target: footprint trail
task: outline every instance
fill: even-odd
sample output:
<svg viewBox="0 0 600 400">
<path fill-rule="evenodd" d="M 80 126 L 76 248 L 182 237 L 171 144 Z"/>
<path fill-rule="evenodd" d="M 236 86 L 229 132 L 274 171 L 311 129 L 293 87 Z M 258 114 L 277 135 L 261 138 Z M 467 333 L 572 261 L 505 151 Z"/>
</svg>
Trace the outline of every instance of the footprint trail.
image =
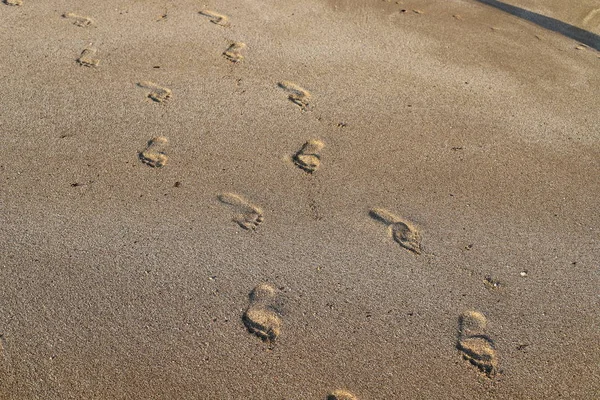
<svg viewBox="0 0 600 400">
<path fill-rule="evenodd" d="M 151 167 L 156 168 L 160 168 L 167 164 L 168 158 L 165 152 L 168 142 L 168 138 L 160 136 L 150 140 L 147 145 L 146 149 L 145 149 L 137 154 L 141 162 Z"/>
<path fill-rule="evenodd" d="M 388 226 L 389 231 L 396 242 L 406 249 L 415 253 L 416 254 L 422 254 L 421 234 L 417 228 L 410 222 L 389 212 L 385 209 L 375 208 L 370 211 L 371 217 L 382 222 Z"/>
<path fill-rule="evenodd" d="M 281 319 L 279 313 L 275 307 L 275 303 L 277 296 L 277 289 L 268 283 L 261 283 L 253 289 L 249 296 L 250 303 L 243 316 L 242 319 L 248 331 L 254 334 L 266 342 L 273 342 L 279 337 L 281 329 Z"/>
<path fill-rule="evenodd" d="M 218 198 L 221 202 L 234 207 L 238 214 L 234 216 L 233 221 L 245 229 L 254 231 L 264 220 L 264 216 L 262 210 L 237 194 L 231 193 L 223 193 L 218 196 Z"/>
<path fill-rule="evenodd" d="M 464 358 L 476 366 L 489 377 L 494 376 L 498 369 L 498 357 L 493 340 L 487 334 L 487 319 L 481 312 L 475 311 L 467 311 L 460 316 L 459 321 L 459 334 L 457 347 L 461 352 Z"/>
</svg>

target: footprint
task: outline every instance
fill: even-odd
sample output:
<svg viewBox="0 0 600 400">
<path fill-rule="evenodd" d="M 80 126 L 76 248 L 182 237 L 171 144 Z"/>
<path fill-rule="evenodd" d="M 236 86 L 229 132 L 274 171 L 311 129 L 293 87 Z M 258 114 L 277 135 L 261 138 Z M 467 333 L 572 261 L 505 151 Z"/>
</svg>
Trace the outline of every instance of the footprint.
<svg viewBox="0 0 600 400">
<path fill-rule="evenodd" d="M 232 220 L 246 230 L 255 230 L 263 222 L 264 218 L 262 210 L 235 193 L 223 193 L 218 196 L 219 201 L 232 206 L 239 212 Z"/>
<path fill-rule="evenodd" d="M 309 105 L 311 98 L 311 94 L 306 90 L 302 88 L 296 84 L 292 82 L 286 81 L 279 82 L 278 86 L 284 90 L 289 93 L 288 99 L 300 107 L 303 111 L 307 111 L 309 109 Z"/>
<path fill-rule="evenodd" d="M 96 49 L 92 48 L 87 48 L 82 51 L 82 52 L 77 61 L 80 65 L 88 67 L 97 67 L 99 64 L 100 60 L 94 57 L 96 55 L 97 51 Z"/>
<path fill-rule="evenodd" d="M 244 56 L 240 52 L 246 48 L 246 44 L 241 42 L 234 42 L 234 43 L 229 46 L 229 47 L 223 54 L 228 60 L 234 63 L 236 63 L 241 62 L 244 58 Z"/>
<path fill-rule="evenodd" d="M 154 101 L 159 103 L 163 103 L 170 99 L 172 94 L 171 90 L 167 88 L 154 83 L 149 81 L 142 81 L 137 84 L 140 88 L 150 89 L 151 91 L 147 96 Z"/>
<path fill-rule="evenodd" d="M 318 169 L 320 165 L 320 152 L 324 146 L 323 142 L 319 140 L 314 139 L 306 142 L 300 150 L 294 155 L 293 160 L 296 165 L 300 168 L 309 173 L 312 173 Z"/>
<path fill-rule="evenodd" d="M 225 15 L 209 10 L 203 10 L 199 12 L 199 13 L 204 16 L 208 17 L 212 23 L 222 26 L 228 26 L 230 25 L 229 20 L 229 18 Z"/>
<path fill-rule="evenodd" d="M 269 342 L 275 341 L 280 334 L 281 326 L 281 319 L 278 312 L 274 306 L 274 302 L 277 296 L 277 289 L 268 283 L 261 283 L 253 289 L 249 296 L 250 303 L 244 314 L 242 319 L 248 331 L 256 335 L 264 341 Z"/>
<path fill-rule="evenodd" d="M 82 16 L 72 13 L 69 12 L 62 15 L 63 18 L 70 19 L 74 25 L 76 25 L 80 27 L 85 27 L 89 26 L 93 24 L 93 20 L 92 19 L 88 17 Z"/>
<path fill-rule="evenodd" d="M 327 396 L 327 400 L 358 400 L 358 398 L 349 392 L 348 392 L 344 390 L 336 390 L 332 392 Z"/>
<path fill-rule="evenodd" d="M 23 0 L 4 0 L 4 2 L 6 5 L 13 6 L 21 6 L 23 4 L 22 1 Z"/>
<path fill-rule="evenodd" d="M 156 168 L 161 168 L 167 163 L 168 159 L 167 155 L 165 153 L 165 149 L 168 143 L 168 138 L 160 136 L 149 141 L 145 150 L 139 152 L 138 156 L 141 162 L 151 167 Z"/>
<path fill-rule="evenodd" d="M 498 368 L 498 358 L 493 340 L 487 334 L 487 319 L 483 314 L 477 311 L 467 311 L 460 316 L 459 321 L 459 333 L 457 347 L 462 353 L 463 357 L 477 367 L 489 377 L 495 376 Z"/>
<path fill-rule="evenodd" d="M 395 241 L 405 248 L 417 254 L 421 254 L 422 252 L 421 235 L 418 229 L 411 223 L 383 209 L 376 208 L 371 210 L 370 213 L 371 217 L 380 221 L 389 226 L 389 230 Z"/>
<path fill-rule="evenodd" d="M 581 23 L 585 26 L 589 25 L 593 26 L 595 24 L 590 24 L 590 22 L 594 20 L 597 16 L 598 18 L 600 23 L 600 8 L 599 8 L 591 10 L 583 19 Z"/>
</svg>

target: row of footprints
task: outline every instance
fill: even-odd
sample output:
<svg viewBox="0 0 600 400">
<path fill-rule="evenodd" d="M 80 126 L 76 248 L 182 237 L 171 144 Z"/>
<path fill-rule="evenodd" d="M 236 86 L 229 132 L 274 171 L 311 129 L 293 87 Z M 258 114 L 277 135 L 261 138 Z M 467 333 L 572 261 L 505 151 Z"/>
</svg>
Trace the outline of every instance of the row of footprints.
<svg viewBox="0 0 600 400">
<path fill-rule="evenodd" d="M 311 96 L 310 92 L 295 83 L 288 81 L 283 81 L 277 84 L 282 89 L 288 93 L 288 99 L 305 111 L 309 110 Z M 138 86 L 151 90 L 148 97 L 157 102 L 162 103 L 169 99 L 172 93 L 170 89 L 151 82 L 138 82 Z M 221 54 L 228 60 L 234 63 L 238 63 L 244 60 L 245 56 L 241 53 L 246 49 L 247 45 L 242 42 L 234 42 Z M 101 61 L 96 57 L 98 50 L 92 47 L 87 47 L 81 53 L 77 61 L 80 65 L 88 67 L 97 67 Z M 82 27 L 87 27 L 93 25 L 94 21 L 89 17 L 69 12 L 63 14 L 62 17 L 70 21 L 75 25 Z M 198 13 L 209 18 L 215 24 L 223 26 L 229 26 L 229 17 L 209 10 L 203 10 Z M 5 0 L 8 2 L 19 2 L 20 6 L 20 0 Z"/>
<path fill-rule="evenodd" d="M 463 358 L 472 364 L 488 377 L 492 377 L 498 372 L 498 357 L 494 343 L 487 333 L 488 320 L 480 311 L 466 311 L 459 317 L 458 338 L 456 346 Z M 282 328 L 282 320 L 280 310 L 280 301 L 277 288 L 268 283 L 261 283 L 252 290 L 249 295 L 249 304 L 242 317 L 242 321 L 249 332 L 254 334 L 265 342 L 272 344 L 280 336 Z M 351 393 L 341 390 L 331 392 L 328 399 L 357 399 Z"/>
<path fill-rule="evenodd" d="M 285 81 L 276 85 L 288 92 L 288 99 L 292 102 L 300 107 L 304 111 L 309 110 L 309 101 L 311 97 L 308 91 L 293 83 Z M 147 97 L 158 103 L 164 103 L 171 98 L 173 90 L 150 81 L 143 81 L 136 84 L 138 87 L 150 90 Z M 91 47 L 84 49 L 77 60 L 80 65 L 91 67 L 95 67 L 99 64 L 99 60 L 95 58 L 97 50 Z M 245 46 L 243 43 L 236 43 L 231 45 L 229 49 L 224 53 L 229 58 L 239 58 L 243 57 L 238 53 L 230 49 L 239 49 Z"/>
<path fill-rule="evenodd" d="M 387 226 L 391 237 L 403 247 L 417 254 L 422 254 L 421 233 L 414 224 L 383 209 L 375 208 L 370 211 L 370 215 Z M 219 195 L 220 201 L 233 207 L 238 212 L 233 220 L 246 230 L 254 230 L 264 221 L 264 215 L 260 207 L 253 204 L 237 194 L 228 193 Z M 294 161 L 299 168 L 311 173 L 315 171 L 320 165 L 320 151 L 324 145 L 321 141 L 312 140 L 305 143 L 302 147 L 293 157 Z M 167 162 L 166 147 L 169 141 L 164 137 L 156 137 L 148 142 L 147 147 L 137 155 L 142 162 L 152 167 L 163 167 Z"/>
<path fill-rule="evenodd" d="M 416 254 L 422 254 L 421 234 L 418 228 L 408 220 L 395 215 L 384 209 L 375 208 L 370 211 L 371 217 L 385 224 L 391 237 L 404 248 Z M 219 195 L 220 201 L 233 207 L 238 212 L 233 220 L 243 228 L 247 230 L 254 230 L 264 221 L 264 214 L 260 207 L 253 204 L 237 194 L 227 193 Z M 321 160 L 321 151 L 325 144 L 318 140 L 309 140 L 293 156 L 294 163 L 303 170 L 309 173 L 313 173 L 319 168 Z M 146 148 L 138 153 L 139 160 L 150 167 L 159 168 L 165 166 L 168 160 L 166 149 L 168 144 L 168 138 L 160 136 L 149 141 Z"/>
<path fill-rule="evenodd" d="M 288 94 L 288 99 L 292 102 L 300 107 L 304 111 L 310 110 L 309 103 L 311 96 L 308 91 L 291 82 L 285 81 L 277 84 L 277 86 L 285 90 Z M 164 103 L 171 98 L 172 94 L 171 89 L 149 81 L 143 81 L 136 84 L 139 87 L 151 90 L 147 97 L 158 103 Z M 90 47 L 84 49 L 77 60 L 80 65 L 91 67 L 95 67 L 99 64 L 99 60 L 94 57 L 97 52 L 95 48 Z M 243 57 L 237 50 L 242 49 L 246 46 L 242 43 L 233 43 L 224 54 L 230 59 L 242 59 Z"/>
<path fill-rule="evenodd" d="M 385 209 L 375 208 L 369 212 L 370 216 L 375 219 L 386 224 L 389 235 L 402 247 L 418 255 L 422 253 L 421 233 L 415 225 L 406 219 L 393 214 Z M 264 221 L 264 214 L 260 207 L 253 204 L 239 195 L 232 193 L 224 193 L 217 196 L 221 202 L 230 206 L 234 209 L 236 213 L 232 220 L 241 227 L 247 230 L 256 230 L 259 225 Z"/>
<path fill-rule="evenodd" d="M 306 142 L 292 157 L 294 164 L 304 171 L 312 174 L 321 166 L 321 151 L 325 146 L 323 142 L 317 139 L 313 139 Z M 145 164 L 154 168 L 160 168 L 166 165 L 168 159 L 167 152 L 168 138 L 161 136 L 152 139 L 148 142 L 146 148 L 138 153 L 138 158 Z M 138 85 L 145 88 L 152 89 L 150 96 L 160 98 L 167 98 L 171 95 L 169 90 L 155 85 L 150 82 L 142 82 Z"/>
<path fill-rule="evenodd" d="M 457 346 L 464 358 L 477 367 L 488 376 L 493 376 L 497 372 L 498 359 L 493 342 L 487 334 L 487 320 L 481 312 L 469 311 L 460 316 L 459 323 L 459 334 Z M 278 338 L 281 332 L 282 322 L 278 306 L 278 290 L 269 284 L 263 283 L 254 288 L 250 294 L 249 304 L 242 318 L 247 329 L 264 341 L 272 343 Z M 410 222 L 383 209 L 374 209 L 370 211 L 371 217 L 385 224 L 391 237 L 401 246 L 416 254 L 421 254 L 422 250 L 420 231 Z M 221 202 L 235 208 L 236 214 L 232 220 L 246 230 L 254 230 L 264 221 L 264 214 L 260 207 L 253 204 L 237 194 L 225 193 L 218 196 Z M 323 142 L 316 140 L 309 140 L 293 157 L 294 164 L 308 173 L 313 173 L 319 168 L 321 161 L 321 151 L 324 146 Z M 147 147 L 139 153 L 140 161 L 151 167 L 158 168 L 165 166 L 168 159 L 165 151 L 169 141 L 164 137 L 157 137 L 148 142 Z M 310 110 L 311 94 L 307 90 L 292 82 L 284 81 L 277 84 L 288 94 L 288 99 L 305 111 Z M 149 90 L 148 98 L 162 104 L 171 98 L 172 92 L 169 88 L 147 81 L 137 83 L 139 87 Z M 222 53 L 225 58 L 235 64 L 244 60 L 243 52 L 247 46 L 240 42 L 234 42 Z M 96 57 L 97 49 L 90 47 L 84 49 L 77 60 L 80 65 L 88 67 L 97 67 L 101 61 Z M 229 17 L 209 10 L 204 10 L 199 13 L 209 18 L 210 22 L 225 27 L 230 25 Z M 64 13 L 63 17 L 79 27 L 87 27 L 95 24 L 91 18 L 71 13 Z M 354 395 L 344 390 L 335 390 L 327 396 L 327 400 L 357 400 Z M 4 0 L 5 5 L 22 6 L 22 0 Z"/>
</svg>

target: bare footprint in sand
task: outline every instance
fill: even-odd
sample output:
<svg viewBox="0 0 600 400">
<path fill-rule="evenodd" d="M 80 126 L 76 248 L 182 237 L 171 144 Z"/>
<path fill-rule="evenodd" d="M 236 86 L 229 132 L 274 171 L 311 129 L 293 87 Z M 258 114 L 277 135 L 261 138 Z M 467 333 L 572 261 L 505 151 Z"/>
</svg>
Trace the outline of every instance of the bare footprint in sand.
<svg viewBox="0 0 600 400">
<path fill-rule="evenodd" d="M 306 142 L 300 150 L 294 155 L 293 160 L 296 165 L 300 168 L 309 173 L 314 173 L 320 166 L 321 161 L 320 151 L 324 148 L 324 143 L 319 140 L 314 139 Z"/>
<path fill-rule="evenodd" d="M 422 252 L 421 235 L 418 229 L 410 222 L 402 218 L 395 215 L 384 209 L 375 208 L 371 210 L 370 213 L 371 217 L 380 221 L 387 225 L 393 239 L 403 247 L 417 254 L 421 254 Z"/>
<path fill-rule="evenodd" d="M 245 44 L 241 42 L 235 42 L 229 46 L 227 50 L 223 53 L 223 56 L 230 61 L 234 63 L 237 63 L 243 61 L 244 57 L 240 52 L 246 48 L 246 44 Z"/>
<path fill-rule="evenodd" d="M 264 218 L 262 210 L 258 207 L 249 202 L 239 195 L 232 193 L 223 193 L 218 196 L 218 198 L 221 202 L 234 207 L 238 213 L 232 220 L 246 230 L 255 230 L 263 222 Z"/>
<path fill-rule="evenodd" d="M 198 13 L 211 19 L 209 21 L 217 25 L 224 26 L 230 26 L 229 19 L 226 15 L 222 14 L 209 10 L 203 10 Z"/>
<path fill-rule="evenodd" d="M 332 392 L 327 396 L 327 400 L 358 400 L 358 398 L 349 392 L 348 392 L 344 390 L 336 390 Z"/>
<path fill-rule="evenodd" d="M 457 347 L 462 353 L 463 357 L 477 367 L 489 377 L 495 376 L 498 368 L 498 357 L 493 341 L 487 334 L 487 319 L 483 314 L 477 311 L 467 311 L 460 316 L 459 321 L 459 333 Z"/>
<path fill-rule="evenodd" d="M 592 10 L 583 18 L 582 23 L 585 26 L 597 26 L 600 22 L 600 8 L 597 8 Z"/>
<path fill-rule="evenodd" d="M 93 24 L 93 20 L 91 18 L 84 16 L 79 15 L 72 13 L 68 12 L 70 13 L 65 13 L 61 16 L 64 18 L 71 20 L 74 25 L 81 27 L 85 27 L 89 26 Z"/>
<path fill-rule="evenodd" d="M 170 99 L 172 94 L 171 90 L 165 87 L 159 85 L 155 83 L 148 81 L 142 81 L 137 84 L 139 87 L 152 90 L 147 97 L 154 101 L 159 103 L 163 103 Z"/>
<path fill-rule="evenodd" d="M 77 60 L 78 64 L 82 66 L 91 67 L 97 67 L 99 64 L 100 60 L 96 58 L 95 59 L 96 52 L 97 54 L 97 49 L 93 48 L 87 48 L 82 51 L 82 52 Z"/>
<path fill-rule="evenodd" d="M 275 341 L 280 334 L 281 328 L 281 319 L 279 313 L 274 306 L 277 295 L 277 289 L 268 283 L 261 283 L 253 289 L 249 296 L 250 303 L 244 314 L 242 319 L 248 331 L 256 335 L 264 341 L 269 342 Z"/>
<path fill-rule="evenodd" d="M 11 6 L 21 6 L 23 4 L 22 0 L 3 0 L 4 4 Z"/>
<path fill-rule="evenodd" d="M 311 94 L 307 90 L 292 82 L 287 81 L 283 81 L 279 83 L 278 82 L 278 86 L 288 92 L 288 99 L 298 106 L 304 111 L 308 111 L 311 98 Z"/>
<path fill-rule="evenodd" d="M 160 136 L 150 140 L 147 145 L 146 149 L 138 153 L 138 157 L 140 161 L 149 166 L 155 168 L 160 168 L 167 164 L 168 158 L 165 152 L 166 147 L 168 143 L 168 138 Z"/>
</svg>

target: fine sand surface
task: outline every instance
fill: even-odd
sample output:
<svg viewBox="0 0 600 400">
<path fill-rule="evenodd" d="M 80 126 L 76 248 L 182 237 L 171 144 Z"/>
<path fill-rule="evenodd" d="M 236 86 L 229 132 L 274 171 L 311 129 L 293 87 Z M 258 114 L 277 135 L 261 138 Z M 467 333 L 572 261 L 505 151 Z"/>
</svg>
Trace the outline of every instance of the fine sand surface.
<svg viewBox="0 0 600 400">
<path fill-rule="evenodd" d="M 489 399 L 600 399 L 600 53 L 565 36 L 475 0 L 404 1 L 354 0 L 240 0 L 174 1 L 8 0 L 0 4 L 0 339 L 0 399 L 323 399 Z M 514 4 L 599 34 L 597 1 L 509 1 Z"/>
</svg>

